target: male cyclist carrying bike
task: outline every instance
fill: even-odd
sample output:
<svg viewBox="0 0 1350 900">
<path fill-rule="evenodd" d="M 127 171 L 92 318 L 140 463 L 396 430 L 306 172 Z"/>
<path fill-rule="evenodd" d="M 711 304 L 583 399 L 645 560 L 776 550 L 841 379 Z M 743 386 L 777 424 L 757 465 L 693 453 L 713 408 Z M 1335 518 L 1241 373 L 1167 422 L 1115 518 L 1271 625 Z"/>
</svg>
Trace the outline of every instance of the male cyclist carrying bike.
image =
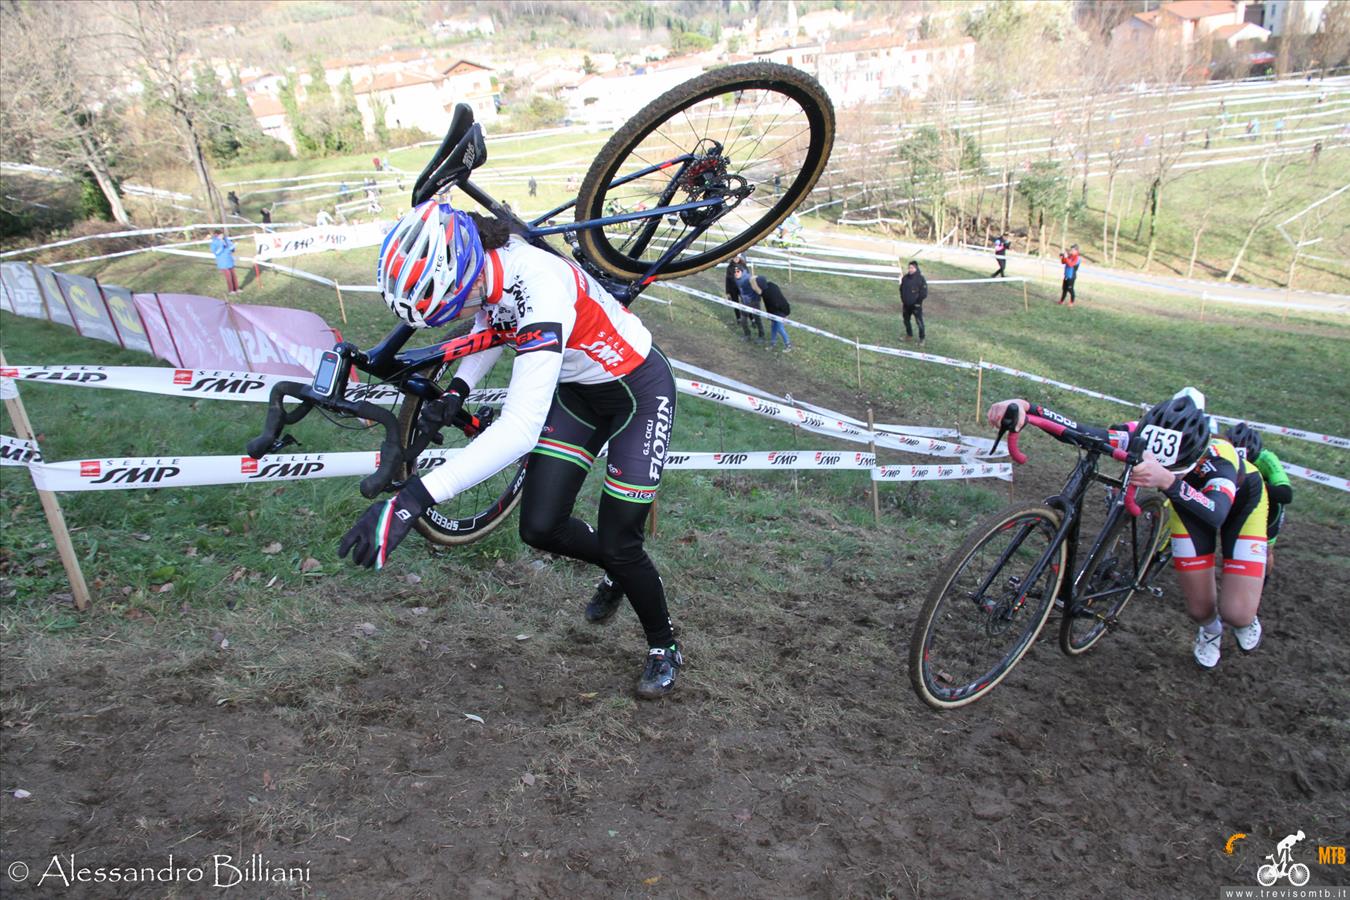
<svg viewBox="0 0 1350 900">
<path fill-rule="evenodd" d="M 1229 440 L 1213 436 L 1202 393 L 1188 387 L 1153 407 L 1140 421 L 1106 429 L 1072 422 L 1071 428 L 1109 440 L 1115 447 L 1127 448 L 1136 434 L 1144 443 L 1143 461 L 1133 468 L 1131 485 L 1160 489 L 1172 504 L 1171 532 L 1174 563 L 1189 615 L 1199 626 L 1193 650 L 1196 661 L 1206 669 L 1218 665 L 1224 621 L 1232 627 L 1240 650 L 1253 651 L 1260 643 L 1262 631 L 1257 615 L 1261 598 L 1267 548 L 1267 496 L 1261 474 L 1240 455 Z M 1027 412 L 1064 424 L 1072 421 L 1052 410 L 1015 399 L 995 403 L 988 411 L 988 421 L 997 428 L 1010 404 L 1019 409 L 1016 431 L 1022 429 Z M 1221 547 L 1224 559 L 1222 572 L 1223 606 L 1219 610 L 1214 572 L 1216 547 Z"/>
<path fill-rule="evenodd" d="M 414 327 L 441 327 L 468 311 L 475 315 L 473 331 L 504 331 L 516 354 L 503 411 L 491 427 L 458 454 L 423 478 L 412 477 L 392 499 L 374 503 L 342 539 L 338 552 L 360 565 L 379 567 L 429 506 L 460 494 L 531 452 L 522 491 L 520 535 L 532 547 L 595 564 L 606 572 L 584 614 L 593 624 L 609 620 L 627 596 L 641 622 L 650 648 L 637 687 L 638 697 L 655 699 L 671 692 L 683 661 L 668 613 L 662 580 L 643 546 L 643 526 L 659 485 L 674 420 L 676 391 L 672 371 L 642 322 L 573 262 L 527 244 L 494 218 L 460 212 L 432 199 L 405 214 L 386 238 L 378 260 L 377 281 L 388 307 Z M 436 428 L 451 420 L 477 382 L 490 371 L 504 348 L 499 347 L 464 358 L 444 398 L 424 404 L 421 423 Z M 596 529 L 572 516 L 575 499 L 602 446 L 610 445 Z"/>
</svg>

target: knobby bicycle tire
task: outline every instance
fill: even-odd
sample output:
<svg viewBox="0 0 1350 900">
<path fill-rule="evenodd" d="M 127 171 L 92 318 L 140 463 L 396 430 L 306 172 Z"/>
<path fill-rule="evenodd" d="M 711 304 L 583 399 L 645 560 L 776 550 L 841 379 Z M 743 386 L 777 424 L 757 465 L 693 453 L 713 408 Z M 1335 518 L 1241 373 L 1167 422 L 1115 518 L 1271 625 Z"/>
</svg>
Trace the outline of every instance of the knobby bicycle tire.
<svg viewBox="0 0 1350 900">
<path fill-rule="evenodd" d="M 442 504 L 429 508 L 416 523 L 416 529 L 430 542 L 444 546 L 464 545 L 484 538 L 504 522 L 519 502 L 524 479 L 527 456 L 487 480 Z M 401 439 L 406 450 L 410 442 L 423 400 L 406 394 L 399 407 L 398 414 Z M 445 443 L 439 446 L 464 446 L 468 441 L 460 430 L 448 426 L 442 432 Z M 449 369 L 444 363 L 434 362 L 418 370 L 418 374 L 434 380 L 444 377 Z M 425 456 L 408 464 L 405 477 L 430 470 L 430 458 Z"/>
<path fill-rule="evenodd" d="M 1164 499 L 1154 495 L 1140 503 L 1141 513 L 1135 518 L 1123 513 L 1111 526 L 1097 553 L 1086 563 L 1077 587 L 1073 608 L 1065 610 L 1060 629 L 1060 648 L 1069 656 L 1080 655 L 1093 647 L 1109 630 L 1143 581 L 1157 551 L 1160 532 L 1167 523 Z"/>
<path fill-rule="evenodd" d="M 1043 627 L 1065 575 L 1067 543 L 1053 543 L 1063 515 L 1057 510 L 1033 502 L 1013 505 L 985 519 L 944 563 L 916 622 L 910 643 L 909 676 L 915 691 L 924 702 L 937 709 L 951 709 L 971 703 L 995 688 L 1023 657 Z M 1023 593 L 1023 577 L 1049 550 L 1051 556 L 1036 582 L 1025 587 L 1025 601 L 1019 606 L 1014 600 Z"/>
<path fill-rule="evenodd" d="M 577 220 L 594 219 L 607 215 L 607 201 L 632 189 L 611 184 L 632 156 L 631 168 L 659 163 L 658 159 L 644 159 L 638 151 L 651 134 L 670 143 L 670 151 L 658 146 L 659 152 L 694 153 L 700 140 L 680 133 L 699 127 L 687 112 L 712 98 L 729 97 L 734 99 L 725 137 L 731 140 L 724 148 L 733 163 L 746 165 L 736 174 L 756 184 L 758 193 L 774 192 L 763 212 L 751 214 L 751 222 L 731 226 L 740 230 L 728 237 L 719 237 L 720 221 L 693 244 L 685 256 L 677 257 L 653 276 L 661 280 L 688 275 L 706 269 L 763 239 L 797 207 L 817 183 L 831 154 L 835 131 L 834 109 L 827 93 L 813 77 L 793 67 L 770 63 L 750 63 L 720 68 L 697 77 L 659 96 L 611 136 L 594 160 L 582 182 L 576 205 Z M 800 164 L 790 160 L 786 189 L 782 186 L 783 172 L 773 172 L 774 159 L 762 160 L 751 156 L 782 117 L 776 115 L 761 126 L 767 130 L 754 145 L 738 146 L 754 119 L 749 110 L 741 114 L 747 118 L 739 134 L 731 134 L 743 93 L 758 91 L 776 95 L 795 104 L 807 123 L 808 135 L 793 134 L 770 151 L 793 142 L 784 157 L 802 145 Z M 643 276 L 671 237 L 662 238 L 648 259 L 623 247 L 647 219 L 626 225 L 580 230 L 577 236 L 582 253 L 599 268 L 621 279 Z M 754 211 L 762 201 L 752 196 L 741 204 Z M 672 139 L 661 130 L 672 123 L 678 137 Z M 710 110 L 702 127 L 715 132 Z M 671 203 L 694 199 L 684 190 Z M 713 234 L 711 248 L 702 245 Z M 790 126 L 791 118 L 784 122 L 784 134 Z M 729 213 L 727 222 L 740 211 Z M 617 207 L 628 212 L 625 203 Z M 695 146 L 679 146 L 692 141 Z"/>
</svg>

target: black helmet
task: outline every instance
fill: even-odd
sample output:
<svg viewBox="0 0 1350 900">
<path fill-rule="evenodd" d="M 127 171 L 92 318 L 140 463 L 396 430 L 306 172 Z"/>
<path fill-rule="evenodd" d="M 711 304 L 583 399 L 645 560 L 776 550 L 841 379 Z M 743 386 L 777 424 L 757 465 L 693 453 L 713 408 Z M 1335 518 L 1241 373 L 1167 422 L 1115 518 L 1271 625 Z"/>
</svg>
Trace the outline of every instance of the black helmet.
<svg viewBox="0 0 1350 900">
<path fill-rule="evenodd" d="M 1210 420 L 1205 411 L 1205 399 L 1202 393 L 1191 387 L 1186 387 L 1167 400 L 1154 406 L 1139 422 L 1139 431 L 1144 447 L 1170 471 L 1177 474 L 1188 472 L 1202 457 L 1209 443 L 1211 432 Z"/>
<path fill-rule="evenodd" d="M 1224 433 L 1224 437 L 1228 440 L 1237 448 L 1242 450 L 1247 460 L 1254 461 L 1259 456 L 1263 448 L 1261 433 L 1245 422 L 1239 422 Z"/>
</svg>

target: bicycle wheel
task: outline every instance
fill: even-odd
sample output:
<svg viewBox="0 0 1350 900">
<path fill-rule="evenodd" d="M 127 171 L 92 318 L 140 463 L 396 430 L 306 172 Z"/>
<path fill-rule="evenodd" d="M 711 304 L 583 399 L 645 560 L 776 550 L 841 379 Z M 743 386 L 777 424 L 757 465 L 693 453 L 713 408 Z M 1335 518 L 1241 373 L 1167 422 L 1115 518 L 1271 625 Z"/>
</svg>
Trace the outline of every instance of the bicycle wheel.
<svg viewBox="0 0 1350 900">
<path fill-rule="evenodd" d="M 1097 553 L 1085 563 L 1083 574 L 1078 578 L 1073 608 L 1066 611 L 1061 621 L 1060 644 L 1062 651 L 1069 655 L 1078 655 L 1087 651 L 1107 633 L 1141 584 L 1156 553 L 1160 534 L 1167 521 L 1163 498 L 1155 496 L 1143 500 L 1138 518 L 1123 514 L 1111 526 Z"/>
<path fill-rule="evenodd" d="M 431 543 L 448 546 L 468 544 L 484 537 L 504 522 L 518 503 L 524 479 L 527 456 L 474 487 L 426 511 L 416 524 L 417 530 Z M 408 395 L 400 404 L 398 415 L 401 436 L 405 450 L 409 444 L 422 402 L 420 398 Z M 466 447 L 470 440 L 458 429 L 447 427 L 442 432 L 444 443 L 438 447 L 452 449 Z M 404 477 L 429 471 L 441 462 L 440 458 L 424 456 L 408 466 Z M 429 379 L 438 380 L 449 375 L 449 367 L 441 363 L 434 363 L 417 371 Z"/>
<path fill-rule="evenodd" d="M 674 278 L 706 269 L 764 238 L 801 203 L 819 179 L 829 157 L 835 134 L 834 110 L 828 96 L 815 79 L 794 67 L 768 63 L 754 63 L 723 67 L 701 75 L 659 96 L 613 135 L 594 160 L 583 181 L 576 204 L 577 220 L 601 218 L 607 211 L 631 212 L 728 195 L 746 194 L 734 208 L 714 221 L 689 248 L 655 275 L 659 278 Z M 712 214 L 698 209 L 680 213 L 578 231 L 580 250 L 600 269 L 620 278 L 641 277 L 671 244 L 708 221 Z M 628 181 L 622 179 L 689 153 L 696 157 L 673 182 L 674 166 L 659 168 Z"/>
<path fill-rule="evenodd" d="M 985 520 L 946 562 L 917 620 L 910 645 L 910 679 L 919 697 L 934 708 L 945 709 L 967 705 L 992 690 L 1021 659 L 1046 621 L 1064 575 L 1068 545 L 1053 542 L 1063 514 L 1035 503 L 1014 505 Z M 1029 580 L 1033 570 L 1046 555 L 1048 560 L 1033 580 Z"/>
</svg>

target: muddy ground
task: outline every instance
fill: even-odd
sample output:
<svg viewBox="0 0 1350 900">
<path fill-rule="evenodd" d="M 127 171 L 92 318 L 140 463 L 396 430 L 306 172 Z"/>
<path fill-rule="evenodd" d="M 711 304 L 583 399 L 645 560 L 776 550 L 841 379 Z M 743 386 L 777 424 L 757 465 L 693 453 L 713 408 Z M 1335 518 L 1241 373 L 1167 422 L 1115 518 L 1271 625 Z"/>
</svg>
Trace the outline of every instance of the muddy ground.
<svg viewBox="0 0 1350 900">
<path fill-rule="evenodd" d="M 1347 844 L 1350 772 L 1346 532 L 1290 518 L 1262 611 L 1266 640 L 1255 654 L 1241 655 L 1228 635 L 1219 668 L 1200 673 L 1191 658 L 1192 632 L 1169 574 L 1164 599 L 1137 598 L 1114 633 L 1079 660 L 1059 654 L 1053 617 L 1035 649 L 991 696 L 962 711 L 936 714 L 914 697 L 905 670 L 909 633 L 940 556 L 905 543 L 900 509 L 879 533 L 819 511 L 771 544 L 696 516 L 665 518 L 653 553 L 683 560 L 667 577 L 689 664 L 675 696 L 655 705 L 632 700 L 641 644 L 631 611 L 596 629 L 579 615 L 593 575 L 580 566 L 543 560 L 490 569 L 451 594 L 409 588 L 363 602 L 317 590 L 311 604 L 223 616 L 187 610 L 175 621 L 129 623 L 94 617 L 78 635 L 5 635 L 0 723 L 0 863 L 5 896 L 370 897 L 1217 897 L 1219 885 L 1255 885 L 1255 869 L 1286 833 L 1305 831 L 1294 857 L 1312 867 L 1312 885 L 1350 883 L 1345 866 L 1317 865 L 1316 845 Z M 52 873 L 55 854 L 63 866 L 149 867 L 205 865 L 202 883 L 64 886 Z M 240 866 L 255 853 L 270 867 L 303 867 L 303 880 L 214 887 L 213 854 Z M 1042 498 L 1064 470 L 1048 464 L 1018 474 L 1018 498 Z M 855 408 L 857 399 L 809 383 L 815 400 Z M 719 370 L 755 383 L 763 371 L 723 360 Z M 28 866 L 28 877 L 13 884 L 16 862 Z M 741 491 L 740 475 L 717 483 Z M 713 366 L 685 347 L 686 360 Z"/>
<path fill-rule="evenodd" d="M 1347 575 L 1341 533 L 1292 522 L 1263 613 L 1267 637 L 1258 652 L 1242 656 L 1228 638 L 1218 670 L 1197 672 L 1174 584 L 1164 600 L 1137 600 L 1118 630 L 1083 659 L 1058 654 L 1054 621 L 1017 671 L 984 702 L 944 715 L 921 706 L 906 681 L 904 647 L 933 562 L 924 559 L 888 584 L 855 579 L 831 559 L 799 553 L 792 590 L 751 596 L 734 563 L 760 551 L 727 535 L 692 532 L 671 537 L 718 547 L 717 565 L 682 577 L 676 609 L 690 661 L 678 694 L 665 703 L 638 704 L 629 693 L 637 669 L 631 612 L 604 629 L 584 625 L 576 602 L 541 609 L 538 599 L 583 591 L 588 574 L 567 564 L 536 564 L 501 580 L 492 603 L 462 605 L 407 593 L 388 605 L 333 602 L 329 619 L 276 621 L 223 650 L 205 622 L 186 620 L 187 648 L 156 647 L 156 634 L 9 645 L 3 668 L 3 865 L 23 861 L 34 874 L 9 896 L 27 895 L 54 854 L 75 854 L 81 866 L 152 866 L 263 854 L 267 866 L 307 866 L 308 881 L 290 885 L 249 883 L 230 889 L 237 896 L 375 897 L 806 896 L 992 897 L 997 896 L 1212 897 L 1221 884 L 1254 884 L 1255 868 L 1283 835 L 1302 828 L 1314 884 L 1346 883 L 1344 867 L 1316 866 L 1315 844 L 1345 844 L 1350 772 L 1346 720 Z M 126 886 L 86 886 L 74 896 L 216 896 L 221 891 L 180 881 L 141 892 Z M 1233 833 L 1245 833 L 1230 857 L 1223 847 Z M 1023 481 L 1018 492 L 1035 497 L 1044 487 Z"/>
</svg>

